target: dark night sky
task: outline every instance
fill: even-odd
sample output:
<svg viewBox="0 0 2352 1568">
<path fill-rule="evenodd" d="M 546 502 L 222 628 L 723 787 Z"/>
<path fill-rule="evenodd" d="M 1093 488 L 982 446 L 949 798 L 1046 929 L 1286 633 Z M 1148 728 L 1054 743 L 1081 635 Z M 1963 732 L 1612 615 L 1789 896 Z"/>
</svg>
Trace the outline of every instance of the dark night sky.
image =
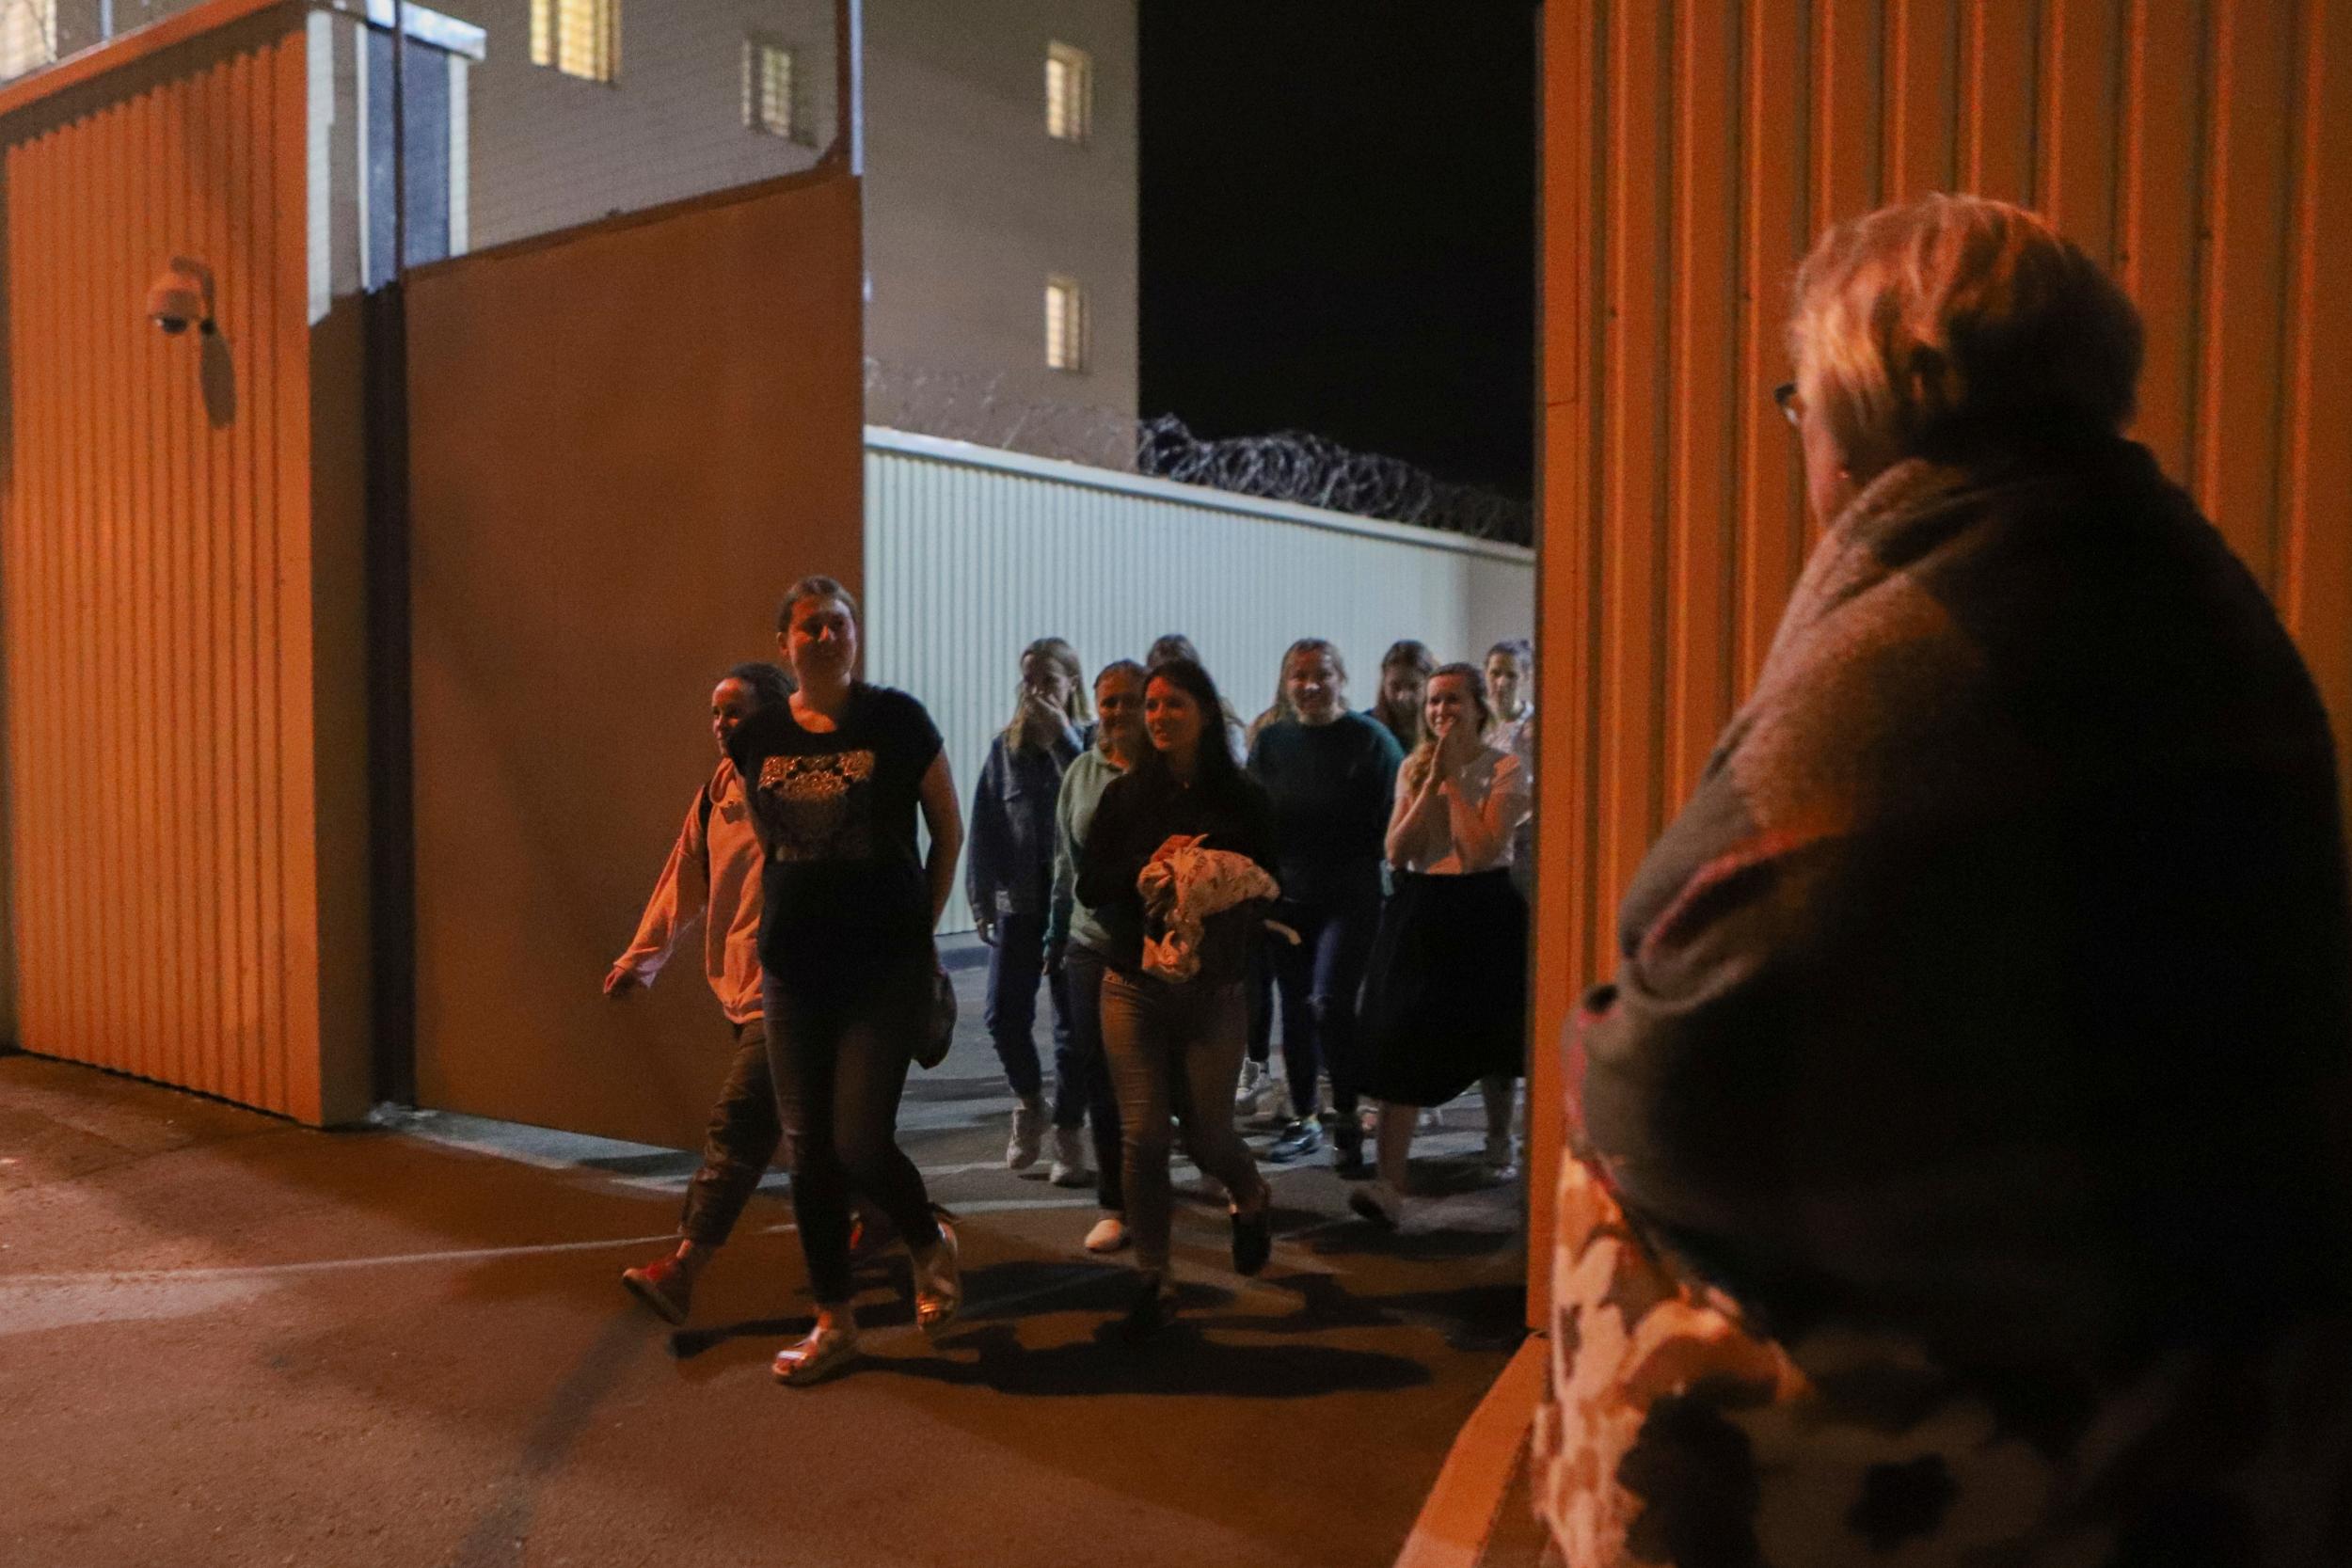
<svg viewBox="0 0 2352 1568">
<path fill-rule="evenodd" d="M 1200 436 L 1224 436 L 1297 428 L 1421 465 L 1438 477 L 1527 495 L 1533 462 L 1535 284 L 1536 0 L 1141 0 L 1140 412 L 1178 414 Z"/>
</svg>

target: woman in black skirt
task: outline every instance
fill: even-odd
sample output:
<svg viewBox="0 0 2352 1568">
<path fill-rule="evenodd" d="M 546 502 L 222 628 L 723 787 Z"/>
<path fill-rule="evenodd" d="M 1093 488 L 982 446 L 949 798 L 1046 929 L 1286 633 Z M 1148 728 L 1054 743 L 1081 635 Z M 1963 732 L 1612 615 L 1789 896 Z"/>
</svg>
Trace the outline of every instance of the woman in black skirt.
<svg viewBox="0 0 2352 1568">
<path fill-rule="evenodd" d="M 1402 1224 L 1408 1155 L 1419 1109 L 1450 1101 L 1477 1081 L 1516 1078 L 1523 1067 L 1527 917 L 1525 904 L 1509 877 L 1515 831 L 1529 810 L 1528 778 L 1518 758 L 1488 743 L 1494 722 L 1478 669 L 1457 662 L 1437 669 L 1427 685 L 1422 738 L 1401 770 L 1386 846 L 1396 881 L 1375 941 L 1364 998 L 1362 1048 L 1369 1067 L 1362 1092 L 1381 1101 L 1376 1180 L 1353 1191 L 1349 1205 L 1359 1213 L 1391 1228 Z"/>
</svg>

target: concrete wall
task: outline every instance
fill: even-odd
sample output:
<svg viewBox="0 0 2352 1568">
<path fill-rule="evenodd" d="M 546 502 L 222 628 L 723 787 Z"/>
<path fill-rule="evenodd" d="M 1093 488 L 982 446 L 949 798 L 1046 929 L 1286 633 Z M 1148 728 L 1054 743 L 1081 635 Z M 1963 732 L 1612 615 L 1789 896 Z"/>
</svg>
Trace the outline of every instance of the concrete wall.
<svg viewBox="0 0 2352 1568">
<path fill-rule="evenodd" d="M 1232 705 L 1248 720 L 1272 700 L 1281 653 L 1300 636 L 1330 638 L 1349 661 L 1351 706 L 1368 706 L 1376 695 L 1378 657 L 1398 638 L 1420 638 L 1442 658 L 1478 658 L 1494 641 L 1528 634 L 1533 623 L 1534 564 L 1529 549 L 879 429 L 866 432 L 866 674 L 922 698 L 941 729 L 961 796 L 967 801 L 992 738 L 1011 714 L 1020 650 L 1039 636 L 1062 635 L 1075 646 L 1088 675 L 1117 657 L 1141 658 L 1155 636 L 1176 630 L 1191 636 Z M 942 921 L 948 931 L 972 926 L 960 890 Z"/>
<path fill-rule="evenodd" d="M 865 0 L 867 307 L 866 352 L 887 363 L 1001 380 L 1002 396 L 1026 403 L 1073 404 L 1134 415 L 1136 391 L 1136 32 L 1134 0 Z M 693 6 L 624 5 L 620 78 L 611 85 L 580 81 L 529 62 L 529 0 L 452 0 L 438 8 L 487 30 L 488 55 L 472 72 L 469 115 L 471 243 L 482 247 L 809 167 L 834 133 L 834 0 L 700 0 Z M 812 140 L 806 146 L 746 129 L 741 119 L 742 40 L 755 33 L 799 49 Z M 1047 42 L 1056 40 L 1090 50 L 1095 62 L 1092 137 L 1080 146 L 1045 135 L 1043 74 Z M 1092 355 L 1084 374 L 1048 370 L 1043 359 L 1043 289 L 1048 274 L 1071 275 L 1087 287 Z M 909 410 L 894 404 L 870 411 L 879 420 L 902 419 Z"/>
<path fill-rule="evenodd" d="M 354 307 L 326 281 L 337 192 L 310 132 L 331 106 L 332 22 L 299 6 L 221 0 L 0 93 L 0 223 L 5 223 L 6 397 L 0 418 L 0 644 L 5 658 L 8 928 L 15 1040 L 28 1049 L 134 1073 L 317 1123 L 364 1112 L 369 1084 L 366 767 L 359 464 L 359 342 Z M 175 254 L 202 261 L 214 276 L 218 335 L 165 337 L 144 316 L 147 285 Z"/>
<path fill-rule="evenodd" d="M 919 365 L 977 376 L 1002 374 L 1001 394 L 1021 402 L 1101 407 L 1132 416 L 1136 409 L 1136 47 L 1134 0 L 867 0 L 867 253 L 872 283 L 866 351 L 890 365 Z M 1092 137 L 1081 146 L 1046 135 L 1042 79 L 1049 40 L 1089 50 L 1095 65 Z M 1083 375 L 1049 370 L 1043 356 L 1043 290 L 1048 274 L 1067 274 L 1085 285 L 1090 310 L 1091 363 Z M 871 416 L 886 422 L 898 414 L 880 407 Z"/>
<path fill-rule="evenodd" d="M 1649 843 L 1687 794 L 1717 734 L 1753 682 L 1807 545 L 1797 445 L 1768 396 L 1788 372 L 1781 342 L 1788 278 L 1815 235 L 1845 217 L 1939 188 L 1974 191 L 2034 205 L 2117 273 L 2145 312 L 2149 353 L 2137 433 L 2191 492 L 2278 600 L 2344 736 L 2352 719 L 2352 424 L 2328 405 L 2321 377 L 2352 356 L 2352 301 L 2325 286 L 2323 267 L 2352 245 L 2352 8 L 2328 0 L 1775 0 L 1645 7 L 1555 0 L 1546 9 L 1542 682 L 1534 1107 L 1537 1156 L 1556 1160 L 1559 1104 L 1555 1040 L 1579 988 L 1611 973 L 1615 904 Z M 1531 1323 L 1544 1323 L 1549 1258 L 1531 1248 Z M 1537 1167 L 1531 1235 L 1548 1234 L 1552 1170 Z"/>
<path fill-rule="evenodd" d="M 802 178 L 422 269 L 408 280 L 418 1098 L 422 1104 L 677 1146 L 696 1139 L 730 1042 L 691 952 L 650 994 L 619 1007 L 599 996 L 696 791 L 716 764 L 707 708 L 715 679 L 732 662 L 774 655 L 773 612 L 782 588 L 810 571 L 861 583 L 858 198 L 855 182 L 838 176 Z"/>
<path fill-rule="evenodd" d="M 834 0 L 630 0 L 622 7 L 621 69 L 611 84 L 580 80 L 530 60 L 530 0 L 452 0 L 434 8 L 483 27 L 488 35 L 486 56 L 472 73 L 469 105 L 471 241 L 476 249 L 807 169 L 834 136 L 835 96 Z M 806 144 L 747 128 L 742 116 L 743 44 L 754 33 L 796 49 L 807 79 L 805 98 L 813 141 Z"/>
</svg>

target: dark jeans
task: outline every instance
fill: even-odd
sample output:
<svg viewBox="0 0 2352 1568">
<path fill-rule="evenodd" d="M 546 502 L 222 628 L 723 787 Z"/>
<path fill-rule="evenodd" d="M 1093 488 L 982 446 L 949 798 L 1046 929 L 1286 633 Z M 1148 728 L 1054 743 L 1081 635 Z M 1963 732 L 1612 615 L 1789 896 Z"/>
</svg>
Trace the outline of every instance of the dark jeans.
<svg viewBox="0 0 2352 1568">
<path fill-rule="evenodd" d="M 1248 1059 L 1263 1067 L 1270 1060 L 1273 1027 L 1273 947 L 1282 940 L 1269 933 L 1262 933 L 1251 944 L 1247 980 L 1248 1013 Z"/>
<path fill-rule="evenodd" d="M 737 1052 L 707 1125 L 701 1164 L 689 1184 L 680 1218 L 680 1234 L 687 1239 L 711 1247 L 725 1243 L 746 1203 L 767 1171 L 778 1147 L 781 1134 L 762 1020 L 736 1025 Z"/>
<path fill-rule="evenodd" d="M 1070 1049 L 1064 1059 L 1064 1083 L 1074 1075 L 1082 1084 L 1091 1127 L 1099 1204 L 1106 1212 L 1124 1213 L 1124 1205 L 1120 1113 L 1104 1044 L 1101 1003 L 1103 979 L 1107 968 L 1101 955 L 1073 942 L 1066 950 L 1064 976 L 1070 1006 Z"/>
<path fill-rule="evenodd" d="M 996 918 L 994 947 L 991 948 L 984 1018 L 1009 1085 L 1017 1097 L 1027 1099 L 1041 1093 L 1042 1069 L 1033 1033 L 1039 983 L 1045 978 L 1054 1018 L 1057 1080 L 1052 1119 L 1056 1128 L 1075 1129 L 1085 1117 L 1086 1104 L 1083 1085 L 1073 1081 L 1070 1005 L 1064 974 L 1045 975 L 1044 953 L 1045 915 L 1009 913 Z"/>
<path fill-rule="evenodd" d="M 1272 917 L 1299 932 L 1298 945 L 1273 938 L 1274 970 L 1280 999 L 1284 1063 L 1294 1112 L 1302 1118 L 1313 1114 L 1318 1069 L 1329 1072 L 1334 1108 L 1344 1119 L 1356 1112 L 1360 1075 L 1356 1048 L 1359 994 L 1379 919 L 1379 899 L 1369 895 L 1326 904 L 1281 903 Z"/>
<path fill-rule="evenodd" d="M 815 1299 L 821 1306 L 840 1306 L 850 1299 L 850 1228 L 852 1190 L 871 1199 L 913 1249 L 930 1246 L 940 1235 L 921 1176 L 895 1140 L 896 1118 L 914 1045 L 930 1008 L 933 958 L 927 944 L 902 959 L 867 964 L 867 974 L 828 981 L 813 975 L 792 984 L 768 974 L 764 993 L 769 1053 L 799 1233 Z"/>
</svg>

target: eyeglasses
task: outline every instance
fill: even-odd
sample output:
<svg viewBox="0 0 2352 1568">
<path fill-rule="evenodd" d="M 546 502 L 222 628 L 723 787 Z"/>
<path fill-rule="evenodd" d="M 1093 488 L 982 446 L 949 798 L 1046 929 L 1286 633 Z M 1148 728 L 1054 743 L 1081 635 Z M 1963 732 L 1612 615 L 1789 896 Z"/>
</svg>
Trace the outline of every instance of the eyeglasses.
<svg viewBox="0 0 2352 1568">
<path fill-rule="evenodd" d="M 1776 386 L 1772 390 L 1772 396 L 1777 407 L 1792 427 L 1801 427 L 1804 405 L 1799 396 L 1797 384 L 1792 381 Z"/>
</svg>

